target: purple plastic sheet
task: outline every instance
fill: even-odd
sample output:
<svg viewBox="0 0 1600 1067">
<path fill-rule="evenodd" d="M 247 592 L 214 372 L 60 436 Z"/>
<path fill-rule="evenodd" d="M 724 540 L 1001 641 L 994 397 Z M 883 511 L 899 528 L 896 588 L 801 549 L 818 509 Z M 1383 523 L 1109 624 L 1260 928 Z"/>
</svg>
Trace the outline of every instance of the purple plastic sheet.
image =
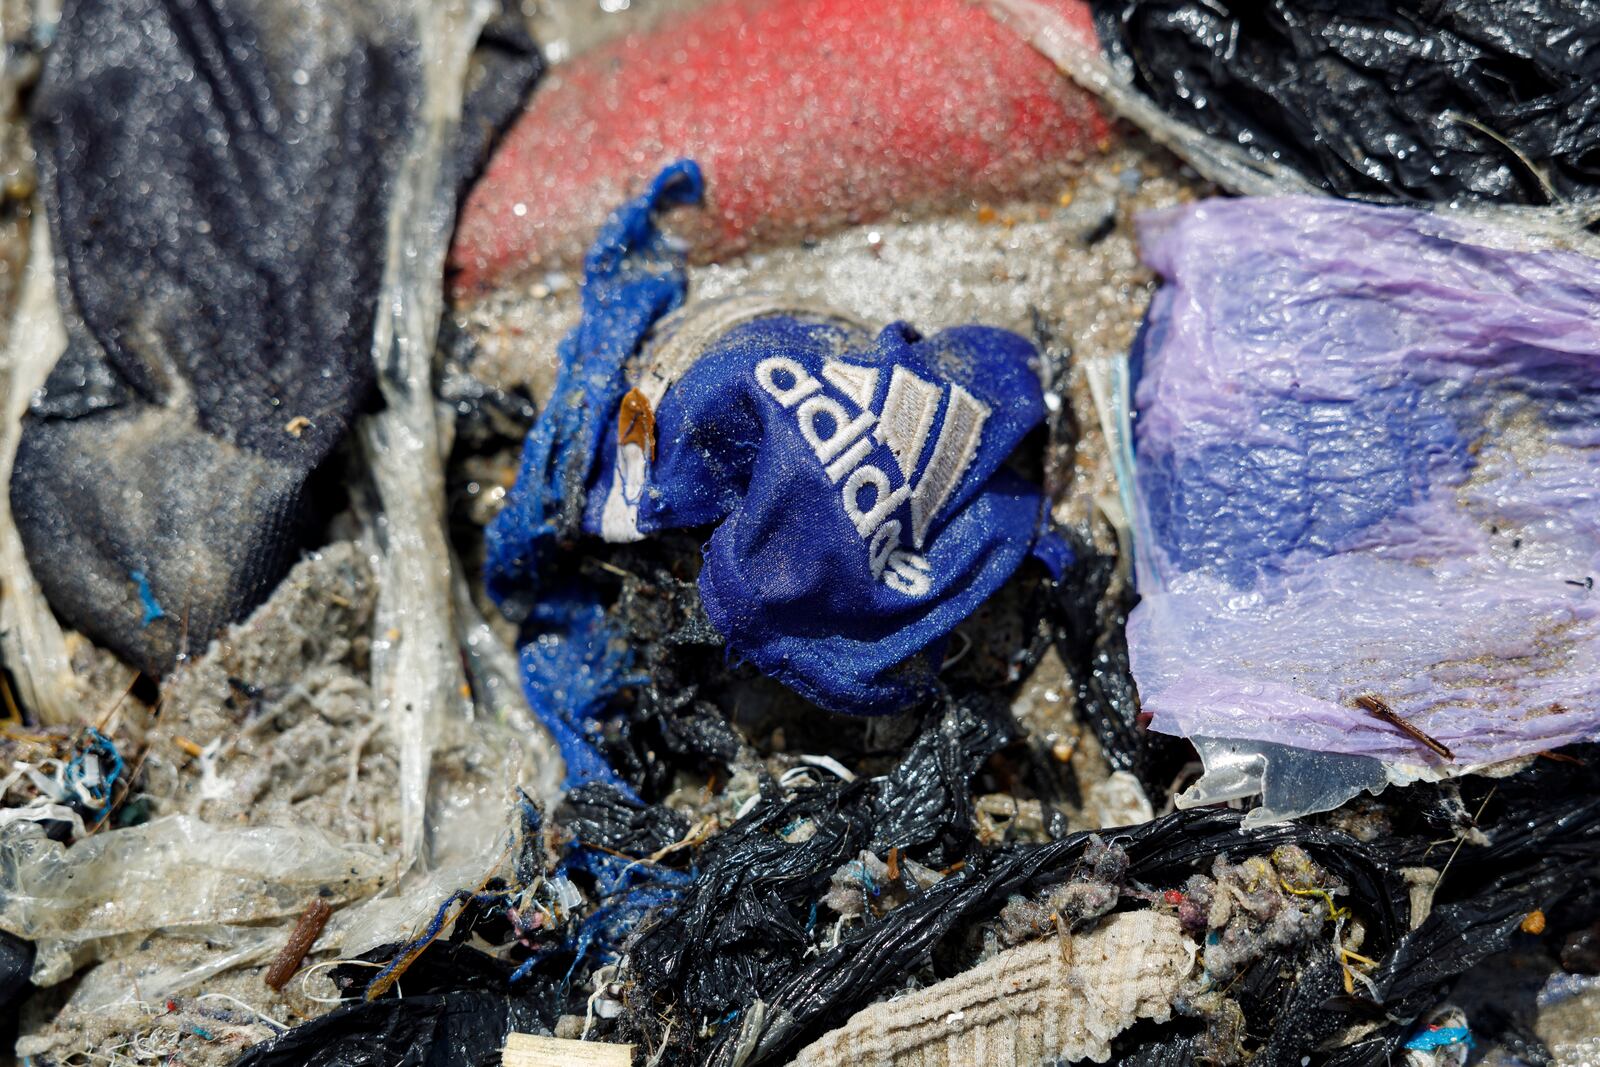
<svg viewBox="0 0 1600 1067">
<path fill-rule="evenodd" d="M 1133 669 L 1153 729 L 1188 736 L 1262 741 L 1438 768 L 1500 760 L 1600 735 L 1600 416 L 1600 262 L 1573 252 L 1519 250 L 1519 237 L 1422 212 L 1313 198 L 1212 200 L 1145 218 L 1141 234 L 1145 259 L 1164 279 L 1134 353 L 1137 578 L 1142 600 L 1127 624 Z M 1372 697 L 1450 750 L 1449 760 L 1359 705 Z"/>
</svg>

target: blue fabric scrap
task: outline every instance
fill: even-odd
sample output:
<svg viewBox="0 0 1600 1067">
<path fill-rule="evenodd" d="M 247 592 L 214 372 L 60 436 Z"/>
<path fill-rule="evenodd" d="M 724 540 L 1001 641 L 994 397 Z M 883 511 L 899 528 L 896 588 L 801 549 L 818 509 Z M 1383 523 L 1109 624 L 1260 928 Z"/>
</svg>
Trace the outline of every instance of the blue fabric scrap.
<svg viewBox="0 0 1600 1067">
<path fill-rule="evenodd" d="M 682 252 L 654 227 L 654 213 L 667 207 L 698 202 L 703 194 L 704 182 L 696 164 L 684 159 L 664 168 L 644 194 L 612 213 L 585 258 L 581 322 L 559 344 L 557 376 L 551 397 L 525 442 L 518 478 L 503 509 L 487 527 L 485 579 L 490 594 L 503 610 L 527 609 L 537 591 L 540 559 L 558 535 L 576 534 L 587 477 L 603 427 L 624 386 L 622 368 L 653 323 L 682 302 L 686 287 Z"/>
<path fill-rule="evenodd" d="M 1077 557 L 1073 547 L 1062 533 L 1047 522 L 1039 533 L 1031 554 L 1044 565 L 1053 580 L 1060 581 L 1067 570 L 1075 564 Z"/>
<path fill-rule="evenodd" d="M 597 780 L 617 787 L 630 801 L 641 801 L 636 792 L 616 774 L 598 748 L 608 703 L 622 689 L 648 680 L 631 672 L 633 658 L 624 638 L 616 630 L 592 592 L 573 584 L 564 584 L 549 590 L 524 623 L 520 660 L 523 684 L 531 709 L 550 732 L 562 754 L 566 769 L 564 789 Z"/>
<path fill-rule="evenodd" d="M 615 431 L 604 436 L 583 524 L 591 532 L 621 540 L 671 528 L 713 525 L 699 581 L 707 616 L 735 653 L 825 708 L 859 714 L 890 713 L 930 694 L 948 633 L 1006 581 L 1029 553 L 1044 509 L 1041 489 L 1002 466 L 1024 436 L 1044 419 L 1033 345 L 1011 332 L 979 326 L 953 327 L 926 339 L 905 323 L 891 324 L 874 338 L 837 320 L 774 313 L 737 325 L 709 341 L 692 365 L 667 387 L 653 416 L 653 457 Z"/>
<path fill-rule="evenodd" d="M 703 192 L 703 178 L 693 161 L 680 161 L 665 168 L 644 194 L 617 210 L 605 224 L 585 260 L 581 322 L 558 347 L 558 373 L 551 397 L 526 439 L 518 478 L 504 509 L 486 529 L 485 582 L 490 595 L 507 615 L 524 623 L 520 639 L 523 684 L 533 710 L 552 734 L 567 764 L 566 788 L 594 779 L 614 784 L 633 800 L 638 798 L 608 764 L 596 745 L 606 704 L 621 688 L 633 683 L 630 654 L 592 591 L 572 581 L 547 582 L 561 543 L 579 532 L 585 486 L 603 428 L 624 386 L 622 368 L 653 323 L 682 302 L 686 285 L 682 252 L 654 227 L 653 213 L 674 205 L 698 202 Z"/>
</svg>

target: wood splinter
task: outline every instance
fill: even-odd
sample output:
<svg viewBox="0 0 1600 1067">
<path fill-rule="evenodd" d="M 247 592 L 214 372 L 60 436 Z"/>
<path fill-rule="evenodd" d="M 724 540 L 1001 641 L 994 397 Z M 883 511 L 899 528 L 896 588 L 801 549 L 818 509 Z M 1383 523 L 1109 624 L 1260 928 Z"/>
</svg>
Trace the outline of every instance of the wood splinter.
<svg viewBox="0 0 1600 1067">
<path fill-rule="evenodd" d="M 330 905 L 320 897 L 311 902 L 302 913 L 286 944 L 275 957 L 264 975 L 264 983 L 275 992 L 281 990 L 299 969 L 302 962 L 321 934 L 332 912 Z"/>
<path fill-rule="evenodd" d="M 1447 761 L 1454 761 L 1453 753 L 1447 746 L 1401 718 L 1379 697 L 1372 695 L 1363 695 L 1355 699 L 1356 706 L 1400 730 L 1409 737 L 1433 751 Z"/>
</svg>

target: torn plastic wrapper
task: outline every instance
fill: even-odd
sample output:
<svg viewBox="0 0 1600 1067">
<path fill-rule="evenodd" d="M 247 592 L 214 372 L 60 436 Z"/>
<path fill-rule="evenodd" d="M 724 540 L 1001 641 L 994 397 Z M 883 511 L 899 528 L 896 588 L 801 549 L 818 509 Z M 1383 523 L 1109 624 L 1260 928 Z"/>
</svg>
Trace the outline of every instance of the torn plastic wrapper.
<svg viewBox="0 0 1600 1067">
<path fill-rule="evenodd" d="M 614 786 L 593 781 L 569 790 L 563 800 L 560 815 L 561 824 L 586 845 L 632 856 L 646 856 L 666 848 L 683 839 L 688 830 L 688 823 L 681 813 L 664 806 L 645 807 L 631 802 Z"/>
<path fill-rule="evenodd" d="M 769 998 L 783 978 L 805 964 L 808 942 L 820 921 L 817 908 L 834 872 L 869 848 L 884 855 L 896 848 L 908 859 L 940 866 L 960 862 L 973 844 L 969 781 L 983 762 L 1012 738 L 1004 720 L 981 699 L 953 703 L 941 719 L 933 721 L 889 774 L 872 780 L 834 781 L 760 802 L 733 826 L 710 839 L 700 853 L 694 878 L 676 909 L 645 925 L 629 947 L 629 967 L 647 1004 L 683 1002 L 716 1018 L 745 1008 L 753 998 Z"/>
<path fill-rule="evenodd" d="M 487 990 L 427 994 L 348 1005 L 292 1030 L 275 1041 L 254 1047 L 236 1062 L 236 1067 L 370 1067 L 375 1064 L 414 1064 L 420 1067 L 497 1063 L 508 1032 L 544 1029 L 544 1023 L 534 1004 Z"/>
<path fill-rule="evenodd" d="M 461 187 L 478 168 L 493 136 L 542 69 L 537 51 L 520 27 L 520 10 L 488 0 L 406 0 L 405 11 L 419 66 L 422 120 L 406 132 L 388 131 L 404 148 L 384 217 L 386 244 L 373 328 L 365 338 L 384 408 L 358 422 L 358 437 L 381 513 L 374 513 L 368 497 L 357 501 L 373 540 L 382 550 L 374 624 L 372 687 L 400 743 L 401 853 L 407 863 L 447 865 L 470 853 L 483 818 L 468 805 L 437 803 L 430 793 L 433 752 L 455 735 L 493 744 L 497 726 L 536 735 L 529 718 L 497 680 L 502 652 L 481 646 L 494 635 L 482 631 L 468 597 L 460 596 L 456 562 L 446 527 L 444 454 L 449 448 L 448 410 L 436 401 L 433 382 L 443 300 L 440 281 Z M 551 747 L 546 737 L 530 736 L 529 745 L 542 757 Z M 467 688 L 468 672 L 480 689 Z"/>
<path fill-rule="evenodd" d="M 1273 159 L 1253 155 L 1239 145 L 1213 137 L 1171 117 L 1136 88 L 1129 73 L 1108 61 L 1095 40 L 1084 35 L 1078 23 L 1045 0 L 987 0 L 986 7 L 993 16 L 1020 35 L 1072 80 L 1099 96 L 1113 113 L 1137 125 L 1157 143 L 1174 152 L 1203 176 L 1230 191 L 1253 195 L 1315 192 L 1315 187 L 1302 176 Z"/>
<path fill-rule="evenodd" d="M 1600 852 L 1600 815 L 1593 746 L 1572 750 L 1577 762 L 1543 760 L 1497 783 L 1473 779 L 1472 793 L 1464 797 L 1481 839 L 1460 841 L 1445 876 L 1432 886 L 1427 917 L 1411 913 L 1402 868 L 1430 862 L 1443 865 L 1435 827 L 1396 825 L 1391 836 L 1364 845 L 1339 832 L 1302 822 L 1250 827 L 1238 812 L 1215 809 L 1181 811 L 1104 835 L 1123 854 L 1129 881 L 1151 887 L 1190 886 L 1190 872 L 1212 870 L 1218 855 L 1237 863 L 1294 845 L 1344 887 L 1339 903 L 1354 910 L 1366 932 L 1359 952 L 1377 962 L 1356 980 L 1324 945 L 1310 950 L 1302 968 L 1284 970 L 1284 957 L 1269 950 L 1230 987 L 1252 1032 L 1263 1035 L 1262 1062 L 1294 1064 L 1318 1055 L 1337 1067 L 1375 1066 L 1389 1061 L 1455 977 L 1513 943 L 1529 911 L 1554 912 L 1562 901 L 1583 895 Z M 975 854 L 964 867 L 883 918 L 852 932 L 776 987 L 763 986 L 759 1002 L 718 1039 L 713 1064 L 781 1062 L 799 1042 L 881 995 L 881 989 L 950 933 L 992 914 L 1015 894 L 1060 882 L 1083 868 L 1096 837 L 1079 833 L 1056 841 Z M 1146 1031 L 1139 1038 L 1158 1049 L 1184 1046 L 1185 1030 L 1176 1026 L 1160 1038 Z M 1117 1062 L 1172 1062 L 1158 1057 L 1136 1058 L 1140 1046 L 1116 1044 Z M 1422 810 L 1433 793 L 1420 786 L 1396 810 Z"/>
<path fill-rule="evenodd" d="M 272 827 L 243 828 L 210 826 L 189 816 L 173 816 L 92 837 L 69 848 L 45 838 L 39 827 L 19 823 L 5 829 L 4 892 L 0 896 L 0 924 L 17 936 L 87 939 L 195 922 L 245 922 L 298 913 L 310 896 L 327 887 L 338 900 L 375 892 L 393 872 L 393 865 L 372 846 L 338 845 L 314 831 Z M 180 880 L 186 889 L 182 896 L 171 893 L 171 886 Z"/>
<path fill-rule="evenodd" d="M 147 872 L 128 865 L 121 877 L 165 881 L 164 909 L 118 912 L 128 930 L 101 939 L 43 938 L 34 979 L 41 984 L 58 982 L 93 959 L 104 960 L 76 977 L 66 1008 L 86 1013 L 185 993 L 215 976 L 239 968 L 263 965 L 286 944 L 297 915 L 309 900 L 322 899 L 336 906 L 314 949 L 387 965 L 398 959 L 404 946 L 396 944 L 396 936 L 424 938 L 441 909 L 462 887 L 531 886 L 538 878 L 539 831 L 524 797 L 509 827 L 502 825 L 492 854 L 396 882 L 392 877 L 353 888 L 333 880 L 339 869 L 317 854 L 311 873 L 325 876 L 322 882 L 299 883 L 264 861 L 255 871 L 256 899 L 240 892 L 199 894 L 192 899 L 173 895 L 170 886 L 181 879 L 170 872 L 173 865 L 203 866 L 192 851 L 167 850 L 168 863 Z M 294 864 L 305 835 L 269 827 L 247 831 L 251 840 L 281 845 L 281 863 Z M 144 955 L 133 947 L 150 936 L 151 928 L 138 925 L 146 913 L 160 923 L 157 940 L 169 942 L 168 954 Z M 210 827 L 191 819 L 188 823 L 194 842 L 216 837 L 222 847 L 233 845 L 240 831 Z M 105 863 L 91 864 L 86 856 L 72 871 L 73 878 L 97 886 Z M 434 936 L 439 939 L 455 936 L 459 908 L 447 907 Z M 431 989 L 419 978 L 431 968 L 423 965 L 404 990 L 452 992 L 458 987 Z M 169 951 L 187 939 L 207 946 L 208 952 Z M 362 967 L 356 994 L 380 972 Z M 56 866 L 64 873 L 74 858 L 69 851 Z M 252 869 L 240 867 L 240 876 L 249 882 Z M 288 988 L 304 988 L 296 976 Z M 72 920 L 70 915 L 53 917 L 57 923 Z M 97 841 L 127 833 L 97 835 Z M 391 858 L 384 869 L 397 869 Z"/>
<path fill-rule="evenodd" d="M 1119 556 L 1098 551 L 1090 539 L 1069 531 L 1073 561 L 1054 584 L 1047 607 L 1055 627 L 1054 647 L 1067 671 L 1075 693 L 1077 718 L 1095 735 L 1105 760 L 1115 772 L 1106 784 L 1126 795 L 1126 785 L 1117 786 L 1120 777 L 1139 794 L 1162 797 L 1191 753 L 1181 740 L 1149 732 L 1143 724 L 1130 666 L 1126 635 L 1126 616 L 1137 600 L 1128 576 L 1118 576 Z M 1085 368 L 1090 375 L 1103 367 Z"/>
<path fill-rule="evenodd" d="M 663 529 L 713 526 L 699 580 L 707 616 L 735 653 L 824 707 L 858 714 L 893 711 L 929 694 L 947 634 L 1013 574 L 1031 548 L 1044 506 L 1040 490 L 1003 466 L 1014 448 L 1044 417 L 1034 346 L 1008 331 L 966 325 L 924 338 L 906 323 L 887 326 L 874 339 L 843 316 L 748 300 L 692 308 L 661 328 L 667 339 L 645 354 L 637 385 L 620 404 L 617 431 L 605 435 L 585 518 L 586 528 L 612 541 L 629 541 Z"/>
<path fill-rule="evenodd" d="M 1241 195 L 1262 196 L 1316 194 L 1329 190 L 1312 175 L 1295 168 L 1288 156 L 1332 154 L 1312 133 L 1290 153 L 1262 151 L 1254 134 L 1244 130 L 1237 139 L 1211 134 L 1205 122 L 1190 122 L 1192 100 L 1169 110 L 1138 87 L 1134 66 L 1085 38 L 1074 21 L 1041 0 L 987 0 L 986 6 L 1000 21 L 1016 30 L 1072 80 L 1098 95 L 1109 111 L 1130 122 L 1221 189 Z M 1549 189 L 1525 204 L 1517 199 L 1475 199 L 1464 194 L 1435 205 L 1435 210 L 1489 222 L 1567 243 L 1586 241 L 1583 231 L 1600 213 L 1600 199 L 1593 195 L 1551 199 Z M 1449 116 L 1460 124 L 1456 135 L 1469 132 L 1487 139 L 1475 142 L 1474 150 L 1497 142 L 1494 131 L 1460 112 Z M 1406 156 L 1375 164 L 1372 171 L 1381 179 L 1389 163 L 1404 168 L 1424 154 L 1405 147 Z M 1276 114 L 1283 103 L 1277 97 L 1252 101 L 1248 113 Z M 1536 180 L 1544 174 L 1538 163 L 1519 159 L 1517 165 Z M 1193 24 L 1231 17 L 1215 6 Z M 1103 388 L 1107 371 L 1095 385 L 1097 405 L 1111 399 Z M 1334 97 L 1319 101 L 1319 106 L 1338 108 L 1343 102 Z M 1368 194 L 1375 199 L 1407 199 L 1401 194 Z M 1441 169 L 1434 179 L 1448 186 L 1449 173 Z M 1169 86 L 1182 101 L 1183 87 Z M 1374 17 L 1380 21 L 1389 17 L 1383 8 Z M 1517 153 L 1508 150 L 1505 159 L 1517 159 Z M 1587 136 L 1581 124 L 1575 128 L 1579 136 Z"/>
<path fill-rule="evenodd" d="M 1594 261 L 1569 251 L 1528 251 L 1516 236 L 1412 211 L 1288 198 L 1208 202 L 1145 220 L 1144 256 L 1166 278 L 1135 347 L 1136 559 L 1141 601 L 1128 622 L 1134 670 L 1153 729 L 1203 739 L 1202 756 L 1218 771 L 1186 797 L 1201 804 L 1273 785 L 1258 820 L 1333 807 L 1361 789 L 1508 759 L 1595 736 L 1600 715 L 1600 484 L 1600 330 L 1595 324 Z"/>
<path fill-rule="evenodd" d="M 312 829 L 213 826 L 188 816 L 170 816 L 138 826 L 97 834 L 69 848 L 46 838 L 40 826 L 16 822 L 0 830 L 0 929 L 36 942 L 60 942 L 51 953 L 41 952 L 38 966 L 59 966 L 59 949 L 100 939 L 189 924 L 257 922 L 297 914 L 310 898 L 327 889 L 335 902 L 367 897 L 393 880 L 397 868 L 373 847 L 337 844 Z M 39 975 L 41 982 L 58 981 L 67 974 Z"/>
<path fill-rule="evenodd" d="M 909 970 L 949 934 L 993 915 L 1012 897 L 1064 881 L 1083 866 L 1086 851 L 1100 843 L 1094 834 L 1076 834 L 1047 843 L 977 853 L 960 869 L 878 921 L 853 931 L 833 947 L 786 974 L 763 977 L 759 1002 L 719 1037 L 709 1063 L 719 1066 L 783 1062 L 797 1047 L 876 998 L 884 986 Z M 1282 844 L 1296 843 L 1341 880 L 1363 904 L 1369 922 L 1368 947 L 1384 953 L 1404 929 L 1405 906 L 1399 877 L 1388 871 L 1378 854 L 1340 834 L 1298 825 L 1245 830 L 1238 813 L 1222 811 L 1180 812 L 1115 832 L 1115 846 L 1124 853 L 1128 876 L 1143 883 L 1181 882 L 1193 870 L 1209 868 L 1217 854 L 1239 857 L 1266 854 Z"/>
</svg>

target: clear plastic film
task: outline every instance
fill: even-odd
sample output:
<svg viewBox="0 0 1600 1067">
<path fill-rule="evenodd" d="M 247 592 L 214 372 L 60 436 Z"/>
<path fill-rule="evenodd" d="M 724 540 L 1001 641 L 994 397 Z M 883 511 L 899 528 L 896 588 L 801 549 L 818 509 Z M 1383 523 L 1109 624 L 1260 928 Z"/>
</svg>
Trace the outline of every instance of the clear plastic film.
<svg viewBox="0 0 1600 1067">
<path fill-rule="evenodd" d="M 140 952 L 151 947 L 148 928 L 91 939 L 60 936 L 41 938 L 33 981 L 51 985 L 92 964 L 70 994 L 70 1007 L 91 1011 L 119 1003 L 158 1002 L 169 996 L 190 993 L 213 977 L 240 968 L 262 965 L 283 947 L 298 913 L 317 890 L 278 881 L 262 890 L 273 902 L 297 901 L 292 908 L 274 908 L 272 920 L 259 925 L 237 925 L 238 916 L 225 908 L 205 907 L 221 897 L 189 900 L 190 925 L 164 925 L 160 938 L 170 943 L 167 951 Z M 443 900 L 460 887 L 479 885 L 504 869 L 508 853 L 452 864 L 408 879 L 404 888 L 381 893 L 379 879 L 366 882 L 366 897 L 338 907 L 313 947 L 317 957 L 350 958 L 409 935 L 424 926 Z M 206 951 L 183 952 L 184 938 L 205 943 Z M 284 832 L 273 830 L 262 839 L 277 838 Z"/>
<path fill-rule="evenodd" d="M 81 943 L 170 927 L 214 923 L 243 924 L 299 914 L 309 899 L 325 891 L 334 902 L 371 896 L 394 878 L 394 863 L 375 847 L 337 843 L 307 828 L 216 826 L 188 816 L 170 816 L 138 826 L 95 835 L 69 847 L 48 838 L 38 824 L 18 821 L 0 831 L 0 929 L 29 940 Z"/>
<path fill-rule="evenodd" d="M 373 686 L 381 708 L 394 725 L 400 748 L 403 863 L 431 863 L 428 839 L 443 841 L 453 836 L 428 811 L 435 739 L 473 722 L 473 705 L 461 657 L 462 637 L 471 642 L 469 658 L 478 674 L 494 661 L 483 643 L 495 639 L 479 619 L 461 617 L 462 597 L 445 526 L 444 459 L 450 437 L 432 388 L 434 352 L 443 301 L 441 277 L 455 210 L 447 160 L 460 120 L 468 63 L 477 35 L 495 8 L 488 0 L 422 1 L 414 5 L 424 70 L 423 118 L 399 180 L 389 222 L 389 253 L 373 350 L 386 409 L 360 423 L 360 436 L 383 511 L 374 521 L 376 542 L 382 551 L 373 648 Z M 498 685 L 487 695 L 497 712 L 521 699 L 514 686 Z M 503 681 L 504 663 L 492 674 Z"/>
</svg>

